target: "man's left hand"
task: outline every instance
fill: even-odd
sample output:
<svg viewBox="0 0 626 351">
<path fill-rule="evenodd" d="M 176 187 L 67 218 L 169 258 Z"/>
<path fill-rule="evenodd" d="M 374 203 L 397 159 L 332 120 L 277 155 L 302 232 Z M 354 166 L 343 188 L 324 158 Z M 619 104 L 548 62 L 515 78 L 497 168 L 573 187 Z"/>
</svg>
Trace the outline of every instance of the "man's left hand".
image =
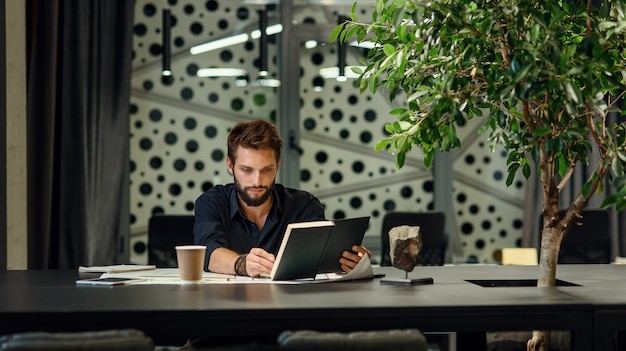
<svg viewBox="0 0 626 351">
<path fill-rule="evenodd" d="M 352 247 L 352 251 L 343 251 L 342 256 L 339 260 L 341 267 L 343 271 L 348 272 L 352 271 L 357 265 L 363 256 L 367 255 L 370 259 L 372 255 L 368 249 L 360 245 L 355 245 Z"/>
</svg>

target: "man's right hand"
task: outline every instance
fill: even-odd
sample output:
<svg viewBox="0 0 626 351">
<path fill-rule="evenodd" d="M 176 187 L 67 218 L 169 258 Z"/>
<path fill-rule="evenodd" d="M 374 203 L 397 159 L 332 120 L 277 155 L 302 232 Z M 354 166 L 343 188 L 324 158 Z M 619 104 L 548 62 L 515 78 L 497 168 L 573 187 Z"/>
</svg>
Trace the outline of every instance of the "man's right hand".
<svg viewBox="0 0 626 351">
<path fill-rule="evenodd" d="M 257 277 L 262 274 L 270 274 L 275 260 L 275 256 L 261 248 L 252 248 L 246 258 L 246 270 L 247 274 L 251 277 Z"/>
</svg>

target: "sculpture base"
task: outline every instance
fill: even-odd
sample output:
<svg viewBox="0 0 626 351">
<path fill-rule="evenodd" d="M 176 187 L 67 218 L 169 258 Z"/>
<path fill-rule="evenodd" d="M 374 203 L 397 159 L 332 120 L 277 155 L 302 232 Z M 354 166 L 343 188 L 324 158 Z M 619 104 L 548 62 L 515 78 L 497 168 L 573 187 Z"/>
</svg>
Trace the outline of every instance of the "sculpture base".
<svg viewBox="0 0 626 351">
<path fill-rule="evenodd" d="M 380 280 L 381 285 L 382 284 L 395 285 L 420 285 L 433 284 L 433 278 L 427 277 L 429 278 L 384 278 Z"/>
</svg>

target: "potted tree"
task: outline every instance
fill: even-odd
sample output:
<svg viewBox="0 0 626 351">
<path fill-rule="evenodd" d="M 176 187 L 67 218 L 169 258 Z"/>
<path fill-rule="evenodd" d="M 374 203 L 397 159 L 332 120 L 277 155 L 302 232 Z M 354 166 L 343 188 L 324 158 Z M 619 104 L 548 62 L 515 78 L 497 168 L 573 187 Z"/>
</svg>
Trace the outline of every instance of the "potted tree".
<svg viewBox="0 0 626 351">
<path fill-rule="evenodd" d="M 603 189 L 605 182 L 615 188 L 614 193 L 602 199 L 602 207 L 614 206 L 619 210 L 626 208 L 626 130 L 624 122 L 608 122 L 612 114 L 625 114 L 622 102 L 626 89 L 626 5 L 623 0 L 586 1 L 578 0 L 529 1 L 523 0 L 377 0 L 370 24 L 360 21 L 353 6 L 350 20 L 336 27 L 331 34 L 331 40 L 346 41 L 356 36 L 359 41 L 369 40 L 375 43 L 364 62 L 365 68 L 356 70 L 360 75 L 355 84 L 363 91 L 385 91 L 391 100 L 402 95 L 406 100 L 406 106 L 389 111 L 396 118 L 384 126 L 389 135 L 376 144 L 376 150 L 394 153 L 397 167 L 403 167 L 406 153 L 416 146 L 423 150 L 425 167 L 431 167 L 436 150 L 447 151 L 460 147 L 456 126 L 479 116 L 485 120 L 481 131 L 487 134 L 492 146 L 501 145 L 508 151 L 508 186 L 520 170 L 528 178 L 535 164 L 543 190 L 543 218 L 538 287 L 555 286 L 559 247 L 570 227 L 576 224 L 589 200 Z M 599 152 L 598 162 L 591 165 L 593 172 L 570 204 L 559 203 L 559 194 L 577 166 L 588 164 L 591 152 Z M 528 350 L 546 350 L 549 344 L 549 333 L 536 330 L 528 344 Z"/>
</svg>

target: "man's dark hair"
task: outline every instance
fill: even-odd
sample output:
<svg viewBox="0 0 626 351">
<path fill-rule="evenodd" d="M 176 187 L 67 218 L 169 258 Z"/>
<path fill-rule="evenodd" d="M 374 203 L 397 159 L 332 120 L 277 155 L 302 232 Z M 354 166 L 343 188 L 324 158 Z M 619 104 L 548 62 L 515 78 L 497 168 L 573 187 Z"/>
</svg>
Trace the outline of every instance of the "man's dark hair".
<svg viewBox="0 0 626 351">
<path fill-rule="evenodd" d="M 228 156 L 233 163 L 236 161 L 237 148 L 240 146 L 247 148 L 256 150 L 265 149 L 270 149 L 274 150 L 276 161 L 279 162 L 281 156 L 282 140 L 276 127 L 271 123 L 262 119 L 258 119 L 250 122 L 240 122 L 234 126 L 228 136 L 227 145 Z"/>
</svg>

